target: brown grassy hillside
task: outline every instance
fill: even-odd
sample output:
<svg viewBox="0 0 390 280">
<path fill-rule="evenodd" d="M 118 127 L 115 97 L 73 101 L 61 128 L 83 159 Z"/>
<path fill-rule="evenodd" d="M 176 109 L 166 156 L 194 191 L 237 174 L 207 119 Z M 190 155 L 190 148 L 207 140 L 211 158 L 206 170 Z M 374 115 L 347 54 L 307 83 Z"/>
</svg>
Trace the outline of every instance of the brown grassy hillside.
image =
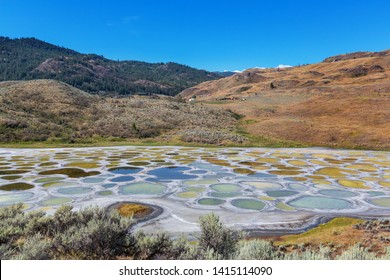
<svg viewBox="0 0 390 280">
<path fill-rule="evenodd" d="M 242 124 L 246 131 L 253 135 L 297 142 L 311 145 L 345 147 L 386 148 L 390 148 L 390 51 L 373 53 L 363 52 L 337 56 L 326 59 L 321 63 L 283 69 L 250 69 L 236 75 L 215 81 L 206 82 L 182 92 L 181 96 L 185 98 L 195 95 L 198 101 L 209 103 L 222 108 L 228 108 L 239 114 L 245 115 Z"/>
<path fill-rule="evenodd" d="M 244 138 L 234 133 L 236 120 L 233 114 L 221 108 L 215 108 L 198 104 L 188 104 L 174 100 L 173 98 L 160 96 L 142 97 L 105 98 L 91 95 L 61 82 L 50 80 L 33 80 L 35 81 L 0 82 L 0 142 L 41 141 L 77 142 L 94 138 L 100 138 L 116 140 L 121 139 L 151 139 L 165 143 L 172 141 L 178 141 L 216 144 L 244 142 Z M 194 136 L 194 132 L 203 135 L 201 139 Z"/>
</svg>

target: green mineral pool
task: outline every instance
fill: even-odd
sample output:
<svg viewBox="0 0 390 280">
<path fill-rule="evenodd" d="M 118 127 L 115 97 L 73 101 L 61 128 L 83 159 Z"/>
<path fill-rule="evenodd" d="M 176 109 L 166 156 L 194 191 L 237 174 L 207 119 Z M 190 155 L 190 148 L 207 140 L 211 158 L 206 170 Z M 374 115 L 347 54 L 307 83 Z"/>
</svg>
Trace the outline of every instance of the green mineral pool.
<svg viewBox="0 0 390 280">
<path fill-rule="evenodd" d="M 177 197 L 186 199 L 191 198 L 195 198 L 199 196 L 199 192 L 191 191 L 182 191 L 184 192 L 177 193 Z"/>
<path fill-rule="evenodd" d="M 53 206 L 60 205 L 68 203 L 72 201 L 72 199 L 63 197 L 54 197 L 52 198 L 46 199 L 40 202 L 40 205 L 43 206 Z"/>
<path fill-rule="evenodd" d="M 77 195 L 89 193 L 93 191 L 93 188 L 85 187 L 73 187 L 69 188 L 62 188 L 57 190 L 58 193 L 65 195 Z"/>
<path fill-rule="evenodd" d="M 101 183 L 105 181 L 106 179 L 107 178 L 92 177 L 91 178 L 87 178 L 83 180 L 84 183 L 88 183 L 92 184 Z"/>
<path fill-rule="evenodd" d="M 120 189 L 120 193 L 124 195 L 161 195 L 165 192 L 166 188 L 164 185 L 158 183 L 140 182 L 139 183 L 135 183 L 126 185 L 121 187 Z"/>
<path fill-rule="evenodd" d="M 346 209 L 351 208 L 351 203 L 347 201 L 342 199 L 334 198 L 311 196 L 304 196 L 293 200 L 288 203 L 288 205 L 299 208 L 314 209 L 327 210 Z"/>
<path fill-rule="evenodd" d="M 261 210 L 265 207 L 265 203 L 259 200 L 251 199 L 235 199 L 230 203 L 234 206 L 238 208 L 252 210 Z"/>
<path fill-rule="evenodd" d="M 241 196 L 243 194 L 240 192 L 213 192 L 209 193 L 210 196 L 218 198 L 225 198 Z"/>
<path fill-rule="evenodd" d="M 344 190 L 326 189 L 322 190 L 320 190 L 319 193 L 323 195 L 328 196 L 339 198 L 347 198 L 357 196 L 357 194 L 353 192 Z"/>
<path fill-rule="evenodd" d="M 234 184 L 222 183 L 224 184 L 215 184 L 210 186 L 210 188 L 217 192 L 225 192 L 223 193 L 238 192 L 236 191 L 240 190 L 240 185 Z"/>
<path fill-rule="evenodd" d="M 297 191 L 285 190 L 275 190 L 271 191 L 267 191 L 266 194 L 271 197 L 283 197 L 292 196 L 298 194 L 298 192 Z"/>
<path fill-rule="evenodd" d="M 389 208 L 390 206 L 390 197 L 382 197 L 384 198 L 380 198 L 370 199 L 369 202 L 374 205 L 382 207 L 386 207 Z"/>
<path fill-rule="evenodd" d="M 245 181 L 241 183 L 245 184 L 254 187 L 254 188 L 266 191 L 271 190 L 279 190 L 283 188 L 281 184 L 271 182 L 253 181 Z"/>
<path fill-rule="evenodd" d="M 34 194 L 29 192 L 22 192 L 24 193 L 6 194 L 0 195 L 0 206 L 10 205 L 12 204 L 24 202 L 30 199 L 34 196 Z"/>
<path fill-rule="evenodd" d="M 307 189 L 309 188 L 304 185 L 297 183 L 290 183 L 289 186 L 289 188 L 293 189 L 291 190 L 300 191 L 304 191 L 309 190 Z"/>
<path fill-rule="evenodd" d="M 108 196 L 113 195 L 113 192 L 111 191 L 101 191 L 97 192 L 98 195 L 103 196 Z"/>
<path fill-rule="evenodd" d="M 66 179 L 63 177 L 44 177 L 46 178 L 41 178 L 34 181 L 36 183 L 47 183 L 59 181 Z"/>
<path fill-rule="evenodd" d="M 199 203 L 197 204 L 204 205 L 220 205 L 226 202 L 225 201 L 225 200 L 220 199 L 216 198 L 202 198 L 197 201 Z"/>
</svg>

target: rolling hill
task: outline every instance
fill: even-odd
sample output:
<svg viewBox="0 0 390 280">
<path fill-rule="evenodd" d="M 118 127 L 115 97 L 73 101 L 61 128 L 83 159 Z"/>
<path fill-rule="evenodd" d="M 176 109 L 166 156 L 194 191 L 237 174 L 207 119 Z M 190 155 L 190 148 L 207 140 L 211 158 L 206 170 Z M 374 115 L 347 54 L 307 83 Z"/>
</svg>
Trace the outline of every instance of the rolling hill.
<svg viewBox="0 0 390 280">
<path fill-rule="evenodd" d="M 241 121 L 242 128 L 250 135 L 257 137 L 291 141 L 308 145 L 337 147 L 390 148 L 390 50 L 379 52 L 361 52 L 335 56 L 326 59 L 320 63 L 281 69 L 250 69 L 232 76 L 214 81 L 208 81 L 183 91 L 180 96 L 187 99 L 196 95 L 196 101 L 227 109 L 246 116 Z"/>
<path fill-rule="evenodd" d="M 150 96 L 103 97 L 87 93 L 62 82 L 51 80 L 35 80 L 33 81 L 20 81 L 0 82 L 0 143 L 10 143 L 34 141 L 62 143 L 92 143 L 103 140 L 112 141 L 140 141 L 147 139 L 161 143 L 170 143 L 174 141 L 178 143 L 188 142 L 213 144 L 240 143 L 244 142 L 245 138 L 234 133 L 236 121 L 234 114 L 225 110 L 202 105 L 183 103 L 166 96 Z"/>
<path fill-rule="evenodd" d="M 66 48 L 57 46 L 32 38 L 11 39 L 6 37 L 0 37 L 0 81 L 19 80 L 52 79 L 65 82 L 73 86 L 90 93 L 105 95 L 157 94 L 174 95 L 187 88 L 208 80 L 220 79 L 223 75 L 193 68 L 175 63 L 149 63 L 137 61 L 114 61 L 95 54 L 82 54 Z"/>
</svg>

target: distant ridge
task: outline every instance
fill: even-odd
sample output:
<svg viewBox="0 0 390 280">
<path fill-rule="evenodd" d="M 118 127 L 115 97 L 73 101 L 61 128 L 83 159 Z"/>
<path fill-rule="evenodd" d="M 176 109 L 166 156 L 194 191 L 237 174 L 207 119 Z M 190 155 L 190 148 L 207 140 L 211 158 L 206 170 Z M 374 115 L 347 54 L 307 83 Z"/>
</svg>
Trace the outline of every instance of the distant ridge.
<svg viewBox="0 0 390 280">
<path fill-rule="evenodd" d="M 5 37 L 0 37 L 0 81 L 17 80 L 52 79 L 62 81 L 90 93 L 105 95 L 159 94 L 174 95 L 187 88 L 205 81 L 217 79 L 224 76 L 220 74 L 196 69 L 183 65 L 171 62 L 167 63 L 149 63 L 137 61 L 114 61 L 95 54 L 82 54 L 76 51 L 53 45 L 35 38 L 28 38 L 12 39 Z"/>
</svg>

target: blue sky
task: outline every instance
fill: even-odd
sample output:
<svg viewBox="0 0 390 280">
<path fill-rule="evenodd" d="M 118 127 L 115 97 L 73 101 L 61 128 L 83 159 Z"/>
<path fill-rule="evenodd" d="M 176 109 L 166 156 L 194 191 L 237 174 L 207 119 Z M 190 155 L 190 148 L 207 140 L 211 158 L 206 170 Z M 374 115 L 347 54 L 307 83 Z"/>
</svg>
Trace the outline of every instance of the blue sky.
<svg viewBox="0 0 390 280">
<path fill-rule="evenodd" d="M 259 0 L 171 0 L 157 1 L 131 0 L 123 1 L 109 0 L 69 0 L 65 1 L 49 0 L 24 1 L 18 0 L 0 0 L 0 35 L 11 37 L 34 37 L 57 45 L 64 46 L 85 53 L 96 53 L 112 59 L 127 60 L 138 60 L 150 62 L 167 62 L 172 61 L 203 69 L 215 71 L 230 70 L 240 70 L 253 67 L 274 67 L 280 64 L 294 65 L 318 62 L 329 56 L 356 51 L 377 51 L 390 48 L 390 1 L 328 0 L 298 0 L 294 1 L 278 0 L 263 1 Z"/>
</svg>

